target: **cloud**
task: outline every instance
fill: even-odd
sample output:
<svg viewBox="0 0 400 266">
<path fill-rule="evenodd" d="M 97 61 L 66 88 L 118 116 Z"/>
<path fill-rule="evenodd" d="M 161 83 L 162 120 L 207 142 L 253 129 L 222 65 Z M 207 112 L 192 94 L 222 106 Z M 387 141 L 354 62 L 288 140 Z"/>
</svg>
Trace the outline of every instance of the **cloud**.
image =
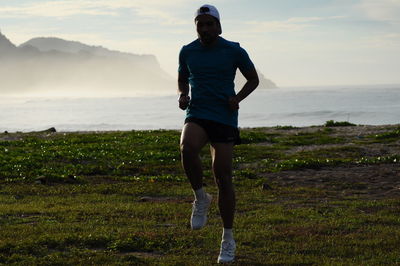
<svg viewBox="0 0 400 266">
<path fill-rule="evenodd" d="M 374 20 L 395 23 L 400 23 L 400 0 L 362 0 L 358 6 L 358 7 L 367 17 Z"/>
<path fill-rule="evenodd" d="M 388 34 L 384 34 L 373 36 L 371 36 L 363 40 L 364 44 L 368 47 L 375 48 L 384 48 L 386 49 L 391 48 L 400 51 L 399 46 L 400 48 L 400 33 L 386 33 Z"/>
<path fill-rule="evenodd" d="M 291 23 L 287 21 L 249 21 L 247 24 L 251 26 L 250 30 L 253 32 L 285 32 L 298 31 L 308 26 L 294 23 Z"/>
<path fill-rule="evenodd" d="M 338 19 L 345 18 L 345 16 L 331 16 L 327 17 L 297 17 L 289 18 L 287 21 L 291 23 L 305 23 L 317 21 L 322 21 L 327 20 Z"/>
<path fill-rule="evenodd" d="M 178 25 L 187 24 L 187 21 L 178 18 L 174 11 L 177 10 L 173 7 L 179 6 L 184 4 L 186 2 L 183 0 L 172 0 L 168 1 L 156 0 L 140 0 L 132 1 L 120 0 L 115 1 L 98 1 L 97 3 L 102 5 L 108 9 L 114 10 L 119 9 L 130 9 L 134 12 L 140 17 L 147 19 L 151 19 L 151 21 L 155 21 L 160 22 L 164 24 L 171 25 Z M 150 20 L 141 20 L 149 22 Z"/>
<path fill-rule="evenodd" d="M 86 0 L 80 1 L 63 0 L 59 1 L 45 1 L 22 5 L 23 4 L 15 4 L 11 6 L 0 7 L 0 17 L 19 17 L 32 16 L 43 17 L 64 18 L 77 15 L 95 15 L 118 16 L 122 10 L 124 11 L 129 10 L 139 17 L 146 19 L 151 18 L 149 21 L 156 21 L 163 24 L 174 25 L 186 24 L 187 22 L 178 18 L 174 12 L 173 6 L 178 6 L 184 3 L 184 0 L 171 0 L 167 1 L 155 0 L 141 0 L 129 1 L 125 0 L 107 1 L 103 0 L 93 1 Z"/>
<path fill-rule="evenodd" d="M 328 17 L 295 17 L 282 21 L 250 21 L 246 23 L 251 26 L 251 31 L 256 32 L 288 32 L 299 31 L 305 28 L 314 26 L 313 22 L 344 18 L 344 16 L 330 16 Z"/>
<path fill-rule="evenodd" d="M 28 16 L 51 17 L 66 17 L 76 15 L 116 15 L 116 13 L 111 11 L 103 10 L 101 8 L 90 2 L 78 2 L 74 3 L 70 1 L 50 1 L 48 2 L 36 3 L 29 5 L 14 6 L 4 7 L 0 7 L 0 13 L 2 17 L 19 17 Z"/>
</svg>

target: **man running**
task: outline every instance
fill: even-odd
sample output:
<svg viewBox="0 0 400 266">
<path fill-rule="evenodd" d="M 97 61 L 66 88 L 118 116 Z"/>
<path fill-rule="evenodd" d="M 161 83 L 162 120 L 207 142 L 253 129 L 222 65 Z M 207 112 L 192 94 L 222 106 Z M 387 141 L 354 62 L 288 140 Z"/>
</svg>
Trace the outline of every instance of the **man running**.
<svg viewBox="0 0 400 266">
<path fill-rule="evenodd" d="M 182 110 L 186 110 L 186 117 L 180 140 L 181 157 L 184 170 L 189 180 L 195 196 L 191 218 L 191 228 L 195 230 L 204 227 L 207 221 L 207 213 L 213 197 L 203 189 L 203 179 L 202 166 L 199 154 L 202 148 L 209 142 L 212 160 L 212 170 L 219 191 L 218 196 L 218 204 L 223 224 L 223 230 L 220 253 L 218 259 L 218 263 L 230 262 L 234 261 L 236 245 L 232 232 L 235 208 L 235 195 L 232 180 L 233 145 L 241 143 L 238 128 L 238 115 L 239 103 L 249 95 L 259 84 L 258 76 L 254 66 L 246 51 L 237 43 L 226 40 L 219 36 L 222 32 L 219 13 L 215 7 L 210 5 L 203 5 L 196 11 L 194 19 L 197 31 L 198 39 L 182 47 L 179 56 L 178 83 L 179 97 L 179 106 Z M 235 69 L 239 69 L 247 81 L 241 90 L 236 94 L 234 88 Z"/>
</svg>

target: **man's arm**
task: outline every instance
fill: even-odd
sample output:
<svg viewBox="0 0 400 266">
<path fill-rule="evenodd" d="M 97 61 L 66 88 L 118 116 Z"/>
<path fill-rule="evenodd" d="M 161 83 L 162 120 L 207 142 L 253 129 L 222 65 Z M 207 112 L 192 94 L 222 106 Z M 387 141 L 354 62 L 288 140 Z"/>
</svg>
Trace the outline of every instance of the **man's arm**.
<svg viewBox="0 0 400 266">
<path fill-rule="evenodd" d="M 255 69 L 246 72 L 242 72 L 243 76 L 245 77 L 247 81 L 243 87 L 238 93 L 236 96 L 230 98 L 229 101 L 230 106 L 232 110 L 236 110 L 239 109 L 239 103 L 255 90 L 259 84 L 259 80 L 258 75 Z"/>
<path fill-rule="evenodd" d="M 178 73 L 178 88 L 179 98 L 178 100 L 180 109 L 185 110 L 188 106 L 190 101 L 189 92 L 189 85 L 188 76 L 179 72 Z"/>
</svg>

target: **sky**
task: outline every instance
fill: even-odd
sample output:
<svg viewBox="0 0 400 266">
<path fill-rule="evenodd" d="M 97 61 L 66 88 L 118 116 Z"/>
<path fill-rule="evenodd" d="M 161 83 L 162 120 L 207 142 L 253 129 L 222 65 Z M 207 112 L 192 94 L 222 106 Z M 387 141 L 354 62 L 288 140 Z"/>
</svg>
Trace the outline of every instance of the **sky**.
<svg viewBox="0 0 400 266">
<path fill-rule="evenodd" d="M 178 54 L 181 47 L 197 38 L 194 22 L 194 14 L 196 9 L 203 4 L 211 4 L 217 7 L 220 13 L 223 32 L 222 37 L 239 43 L 246 49 L 257 68 L 264 76 L 272 80 L 280 87 L 400 84 L 400 0 L 216 0 L 212 1 L 184 0 L 59 0 L 55 1 L 43 0 L 0 0 L 0 31 L 17 46 L 35 37 L 55 37 L 82 42 L 91 45 L 99 45 L 110 49 L 139 54 L 152 54 L 156 56 L 162 68 L 173 77 L 177 76 Z"/>
</svg>

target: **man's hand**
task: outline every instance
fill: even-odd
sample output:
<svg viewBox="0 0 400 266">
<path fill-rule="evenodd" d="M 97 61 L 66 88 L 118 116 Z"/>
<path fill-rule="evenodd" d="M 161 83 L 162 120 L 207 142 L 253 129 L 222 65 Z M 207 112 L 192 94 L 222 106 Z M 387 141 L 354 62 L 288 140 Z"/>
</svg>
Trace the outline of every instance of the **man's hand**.
<svg viewBox="0 0 400 266">
<path fill-rule="evenodd" d="M 230 97 L 229 100 L 229 105 L 231 110 L 234 111 L 239 109 L 239 99 L 238 101 L 237 97 Z"/>
<path fill-rule="evenodd" d="M 186 110 L 189 105 L 190 101 L 190 97 L 187 95 L 181 94 L 179 97 L 178 101 L 179 103 L 179 108 L 183 110 Z"/>
</svg>

